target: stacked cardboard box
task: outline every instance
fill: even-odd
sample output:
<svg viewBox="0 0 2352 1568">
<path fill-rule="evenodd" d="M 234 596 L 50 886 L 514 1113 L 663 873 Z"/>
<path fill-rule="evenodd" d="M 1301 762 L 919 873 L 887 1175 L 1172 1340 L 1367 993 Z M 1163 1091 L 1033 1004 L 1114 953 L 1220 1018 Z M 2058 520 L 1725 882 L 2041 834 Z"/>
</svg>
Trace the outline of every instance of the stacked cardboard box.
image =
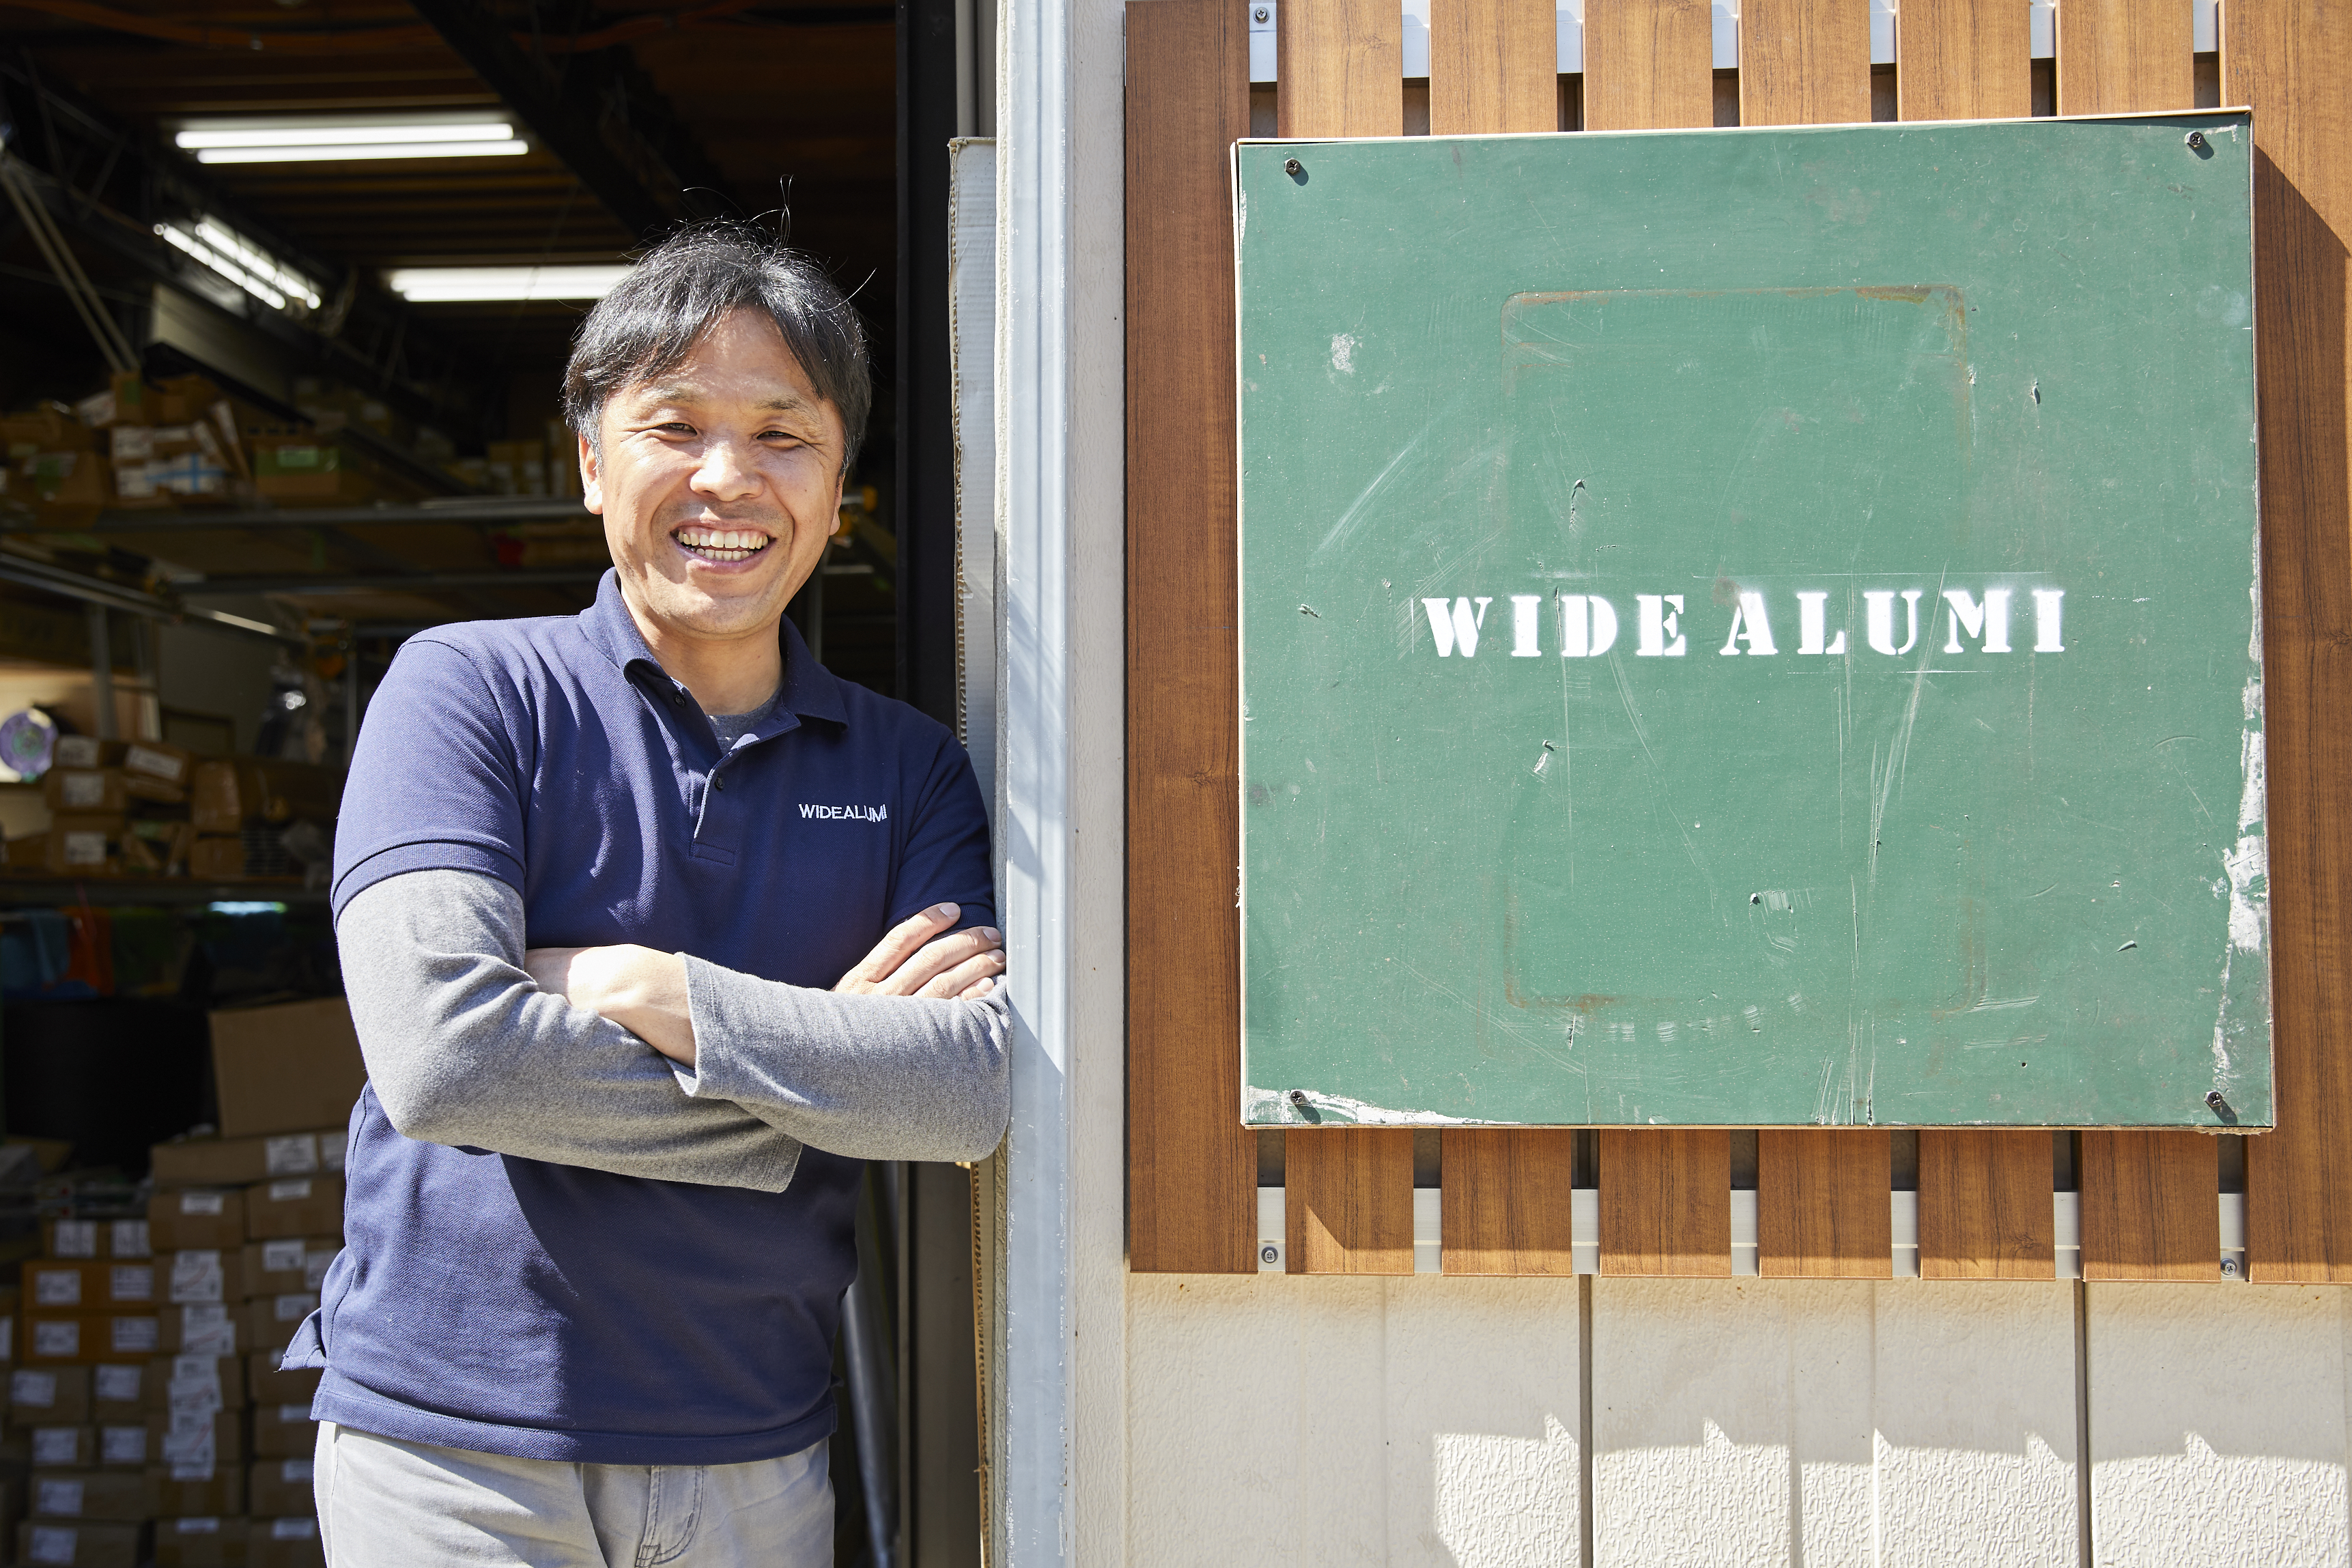
<svg viewBox="0 0 2352 1568">
<path fill-rule="evenodd" d="M 320 860 L 331 850 L 331 825 L 339 809 L 343 775 L 336 769 L 298 762 L 247 757 L 200 760 L 185 750 L 155 741 L 101 741 L 83 735 L 59 737 L 54 764 L 41 781 L 51 821 L 48 830 L 7 841 L 6 864 L 13 869 L 59 876 L 188 876 L 210 881 L 301 874 L 307 859 Z M 319 823 L 307 849 L 286 836 L 297 823 Z"/>
</svg>

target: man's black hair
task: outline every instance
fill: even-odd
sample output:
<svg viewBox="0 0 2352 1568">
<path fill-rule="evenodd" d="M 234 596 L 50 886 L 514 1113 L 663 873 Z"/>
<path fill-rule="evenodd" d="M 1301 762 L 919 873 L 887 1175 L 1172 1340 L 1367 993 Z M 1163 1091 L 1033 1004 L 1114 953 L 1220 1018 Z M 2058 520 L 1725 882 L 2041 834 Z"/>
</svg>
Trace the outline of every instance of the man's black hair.
<svg viewBox="0 0 2352 1568">
<path fill-rule="evenodd" d="M 572 431 L 595 442 L 603 405 L 617 392 L 662 375 L 680 364 L 708 330 L 736 308 L 756 308 L 768 314 L 816 393 L 834 405 L 843 421 L 845 471 L 862 443 L 871 402 L 870 371 L 864 326 L 847 299 L 813 259 L 745 223 L 718 219 L 684 227 L 644 255 L 621 283 L 593 308 L 577 332 L 563 382 L 563 413 Z"/>
</svg>

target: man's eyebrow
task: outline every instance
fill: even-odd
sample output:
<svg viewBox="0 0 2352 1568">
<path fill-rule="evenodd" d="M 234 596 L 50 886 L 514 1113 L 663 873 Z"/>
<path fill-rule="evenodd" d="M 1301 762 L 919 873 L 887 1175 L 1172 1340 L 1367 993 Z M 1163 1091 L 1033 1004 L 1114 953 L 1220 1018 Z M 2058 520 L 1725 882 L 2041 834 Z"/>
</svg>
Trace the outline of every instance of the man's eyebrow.
<svg viewBox="0 0 2352 1568">
<path fill-rule="evenodd" d="M 761 402 L 757 406 L 763 411 L 781 412 L 813 412 L 815 405 L 797 394 L 789 392 L 778 394 Z"/>
</svg>

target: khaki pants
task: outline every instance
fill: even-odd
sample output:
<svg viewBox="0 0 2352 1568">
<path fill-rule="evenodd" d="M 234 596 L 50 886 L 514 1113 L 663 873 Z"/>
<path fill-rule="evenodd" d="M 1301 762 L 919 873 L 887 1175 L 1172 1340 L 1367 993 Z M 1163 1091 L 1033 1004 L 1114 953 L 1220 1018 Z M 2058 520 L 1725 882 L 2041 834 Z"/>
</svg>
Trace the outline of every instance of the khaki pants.
<svg viewBox="0 0 2352 1568">
<path fill-rule="evenodd" d="M 824 1568 L 832 1563 L 833 1505 L 824 1443 L 782 1458 L 733 1465 L 646 1467 L 535 1460 L 386 1438 L 321 1423 L 316 1453 L 313 1487 L 330 1568 Z"/>
</svg>

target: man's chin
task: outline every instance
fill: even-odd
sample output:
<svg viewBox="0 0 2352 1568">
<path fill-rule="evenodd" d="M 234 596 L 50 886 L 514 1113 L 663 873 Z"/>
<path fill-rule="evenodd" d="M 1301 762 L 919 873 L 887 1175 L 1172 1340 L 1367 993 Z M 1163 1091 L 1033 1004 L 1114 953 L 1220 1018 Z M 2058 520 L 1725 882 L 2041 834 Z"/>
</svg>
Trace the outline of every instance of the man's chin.
<svg viewBox="0 0 2352 1568">
<path fill-rule="evenodd" d="M 755 632 L 780 620 L 790 599 L 790 587 L 772 572 L 757 574 L 728 574 L 712 579 L 697 572 L 683 582 L 647 573 L 636 585 L 639 608 L 656 621 L 685 634 L 706 637 L 730 637 Z"/>
</svg>

